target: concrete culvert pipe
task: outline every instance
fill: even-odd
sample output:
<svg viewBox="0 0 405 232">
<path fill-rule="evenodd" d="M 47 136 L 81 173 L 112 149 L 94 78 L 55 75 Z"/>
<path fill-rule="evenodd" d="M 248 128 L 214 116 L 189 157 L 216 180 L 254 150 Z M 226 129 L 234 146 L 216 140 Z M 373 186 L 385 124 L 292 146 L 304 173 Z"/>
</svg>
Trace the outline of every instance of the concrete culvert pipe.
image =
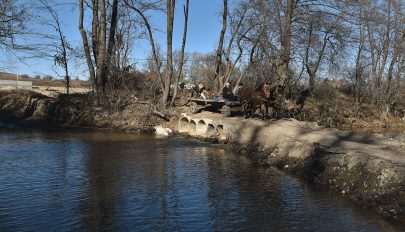
<svg viewBox="0 0 405 232">
<path fill-rule="evenodd" d="M 205 138 L 207 141 L 212 142 L 217 142 L 218 140 L 218 134 L 216 130 L 214 125 L 212 124 L 208 124 L 207 127 Z"/>
<path fill-rule="evenodd" d="M 190 123 L 188 118 L 186 117 L 182 117 L 179 121 L 178 130 L 180 134 L 187 134 L 188 136 L 189 132 L 189 123 Z"/>
<path fill-rule="evenodd" d="M 221 143 L 227 143 L 229 139 L 228 129 L 222 125 L 218 125 L 217 128 L 218 137 L 218 141 Z"/>
<path fill-rule="evenodd" d="M 197 133 L 195 132 L 197 132 L 196 128 L 197 126 L 196 122 L 193 120 L 192 119 L 189 123 L 189 129 L 188 127 L 189 135 L 192 137 L 197 137 Z"/>
<path fill-rule="evenodd" d="M 205 139 L 206 135 L 207 127 L 206 122 L 203 120 L 199 120 L 197 125 L 196 126 L 196 134 L 198 138 L 200 138 Z"/>
</svg>

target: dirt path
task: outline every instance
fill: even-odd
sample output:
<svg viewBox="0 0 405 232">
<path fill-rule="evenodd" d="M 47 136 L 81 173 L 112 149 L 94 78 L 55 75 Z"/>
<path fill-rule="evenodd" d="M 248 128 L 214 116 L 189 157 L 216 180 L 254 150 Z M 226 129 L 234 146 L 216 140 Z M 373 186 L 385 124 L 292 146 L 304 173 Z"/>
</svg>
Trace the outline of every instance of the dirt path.
<svg viewBox="0 0 405 232">
<path fill-rule="evenodd" d="M 405 165 L 405 141 L 401 141 L 386 137 L 380 134 L 363 134 L 320 127 L 315 123 L 298 121 L 294 119 L 286 119 L 263 121 L 255 119 L 244 119 L 239 117 L 225 118 L 218 114 L 206 112 L 201 113 L 190 116 L 194 118 L 204 118 L 218 121 L 228 126 L 230 131 L 230 135 L 233 141 L 242 144 L 257 145 L 266 148 L 270 148 L 276 143 L 287 141 L 292 139 L 327 148 L 343 152 L 347 151 L 372 155 L 374 157 L 392 161 Z"/>
</svg>

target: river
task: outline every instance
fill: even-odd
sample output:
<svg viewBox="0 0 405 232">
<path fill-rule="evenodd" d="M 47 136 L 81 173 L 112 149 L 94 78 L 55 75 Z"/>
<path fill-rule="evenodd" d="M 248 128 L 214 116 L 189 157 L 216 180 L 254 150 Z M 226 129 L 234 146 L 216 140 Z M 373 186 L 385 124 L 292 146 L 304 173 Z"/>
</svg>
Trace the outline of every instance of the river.
<svg viewBox="0 0 405 232">
<path fill-rule="evenodd" d="M 225 145 L 214 145 L 179 137 L 159 139 L 152 136 L 98 131 L 53 128 L 38 130 L 3 126 L 0 130 L 0 231 L 400 231 L 402 227 L 384 220 L 374 213 L 351 203 L 336 194 L 323 191 L 272 168 L 257 166 L 245 156 L 233 153 Z"/>
</svg>

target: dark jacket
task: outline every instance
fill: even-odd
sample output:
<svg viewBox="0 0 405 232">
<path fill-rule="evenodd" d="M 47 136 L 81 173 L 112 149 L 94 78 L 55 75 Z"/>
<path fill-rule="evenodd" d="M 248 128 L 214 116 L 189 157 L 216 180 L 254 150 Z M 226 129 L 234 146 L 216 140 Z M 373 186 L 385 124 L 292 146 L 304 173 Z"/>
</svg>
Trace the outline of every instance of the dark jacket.
<svg viewBox="0 0 405 232">
<path fill-rule="evenodd" d="M 230 90 L 232 89 L 225 86 L 222 91 L 222 96 L 224 99 L 231 100 L 234 98 L 233 92 Z"/>
</svg>

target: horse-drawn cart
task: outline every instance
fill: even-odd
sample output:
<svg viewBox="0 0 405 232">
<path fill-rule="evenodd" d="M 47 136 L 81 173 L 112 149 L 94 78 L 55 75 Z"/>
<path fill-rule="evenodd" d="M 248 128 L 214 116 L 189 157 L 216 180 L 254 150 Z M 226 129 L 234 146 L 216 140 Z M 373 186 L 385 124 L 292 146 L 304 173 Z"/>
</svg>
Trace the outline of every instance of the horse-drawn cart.
<svg viewBox="0 0 405 232">
<path fill-rule="evenodd" d="M 238 101 L 215 100 L 211 99 L 191 98 L 190 98 L 189 101 L 189 108 L 191 113 L 194 114 L 198 112 L 203 109 L 205 109 L 211 111 L 217 111 L 221 112 L 223 116 L 227 117 L 231 116 L 233 108 L 238 108 L 238 110 L 241 106 L 241 103 Z"/>
</svg>

